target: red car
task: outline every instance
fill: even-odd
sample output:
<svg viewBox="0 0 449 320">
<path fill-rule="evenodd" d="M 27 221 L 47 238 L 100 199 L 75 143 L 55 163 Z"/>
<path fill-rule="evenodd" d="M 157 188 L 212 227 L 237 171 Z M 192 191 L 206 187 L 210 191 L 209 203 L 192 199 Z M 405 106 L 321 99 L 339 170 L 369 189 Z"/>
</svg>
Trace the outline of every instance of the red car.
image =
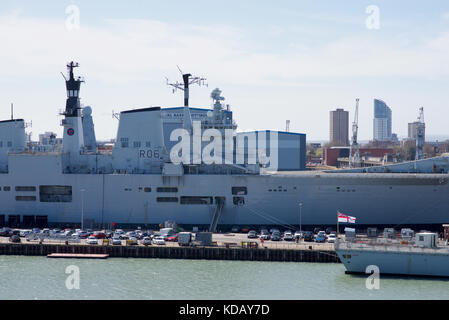
<svg viewBox="0 0 449 320">
<path fill-rule="evenodd" d="M 178 240 L 178 236 L 177 234 L 175 235 L 169 236 L 166 240 L 166 241 L 177 242 Z"/>
<path fill-rule="evenodd" d="M 97 232 L 91 235 L 97 239 L 104 239 L 106 236 L 106 234 L 102 232 Z"/>
</svg>

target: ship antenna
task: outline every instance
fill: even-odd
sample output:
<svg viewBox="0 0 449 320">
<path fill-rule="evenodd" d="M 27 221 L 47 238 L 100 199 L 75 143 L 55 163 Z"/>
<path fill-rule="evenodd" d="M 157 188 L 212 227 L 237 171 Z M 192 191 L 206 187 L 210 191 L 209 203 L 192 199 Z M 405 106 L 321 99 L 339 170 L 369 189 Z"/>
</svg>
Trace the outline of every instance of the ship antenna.
<svg viewBox="0 0 449 320">
<path fill-rule="evenodd" d="M 358 132 L 358 116 L 359 98 L 357 98 L 356 101 L 356 105 L 355 109 L 354 120 L 352 126 L 352 133 L 353 133 L 350 147 L 349 158 L 349 167 L 351 168 L 360 166 L 360 154 L 359 145 L 357 140 Z M 353 155 L 353 151 L 355 151 L 354 153 Z"/>
<path fill-rule="evenodd" d="M 114 110 L 112 110 L 112 117 L 113 119 L 116 118 L 114 119 L 120 120 L 120 113 L 114 112 Z"/>
<path fill-rule="evenodd" d="M 183 73 L 179 66 L 177 65 L 178 70 L 180 71 L 181 75 L 183 75 Z"/>
<path fill-rule="evenodd" d="M 67 97 L 65 110 L 63 113 L 63 115 L 71 117 L 78 115 L 78 111 L 81 109 L 80 100 L 80 84 L 85 80 L 81 77 L 77 77 L 75 80 L 73 69 L 79 67 L 79 63 L 72 61 L 67 63 L 68 77 L 67 79 L 63 74 L 66 84 Z"/>
<path fill-rule="evenodd" d="M 11 120 L 15 119 L 14 118 L 13 113 L 13 103 L 11 103 Z"/>
<path fill-rule="evenodd" d="M 177 90 L 183 90 L 184 92 L 184 106 L 188 107 L 189 105 L 189 85 L 196 84 L 200 85 L 198 86 L 204 85 L 208 86 L 206 82 L 207 78 L 192 76 L 190 73 L 184 74 L 178 65 L 177 67 L 178 69 L 182 75 L 183 79 L 182 83 L 177 81 L 173 83 L 173 81 L 171 84 L 166 76 L 166 81 L 167 85 L 173 87 L 173 93 Z"/>
</svg>

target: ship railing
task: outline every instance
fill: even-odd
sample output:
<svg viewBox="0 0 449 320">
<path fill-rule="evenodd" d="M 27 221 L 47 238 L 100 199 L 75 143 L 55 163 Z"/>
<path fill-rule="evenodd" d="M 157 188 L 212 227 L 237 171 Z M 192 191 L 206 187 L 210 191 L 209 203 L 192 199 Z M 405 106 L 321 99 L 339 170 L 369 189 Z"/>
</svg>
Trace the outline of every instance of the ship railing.
<svg viewBox="0 0 449 320">
<path fill-rule="evenodd" d="M 393 252 L 403 252 L 426 253 L 434 253 L 449 254 L 449 246 L 439 246 L 431 248 L 422 247 L 415 245 L 414 241 L 393 241 L 389 239 L 379 238 L 374 240 L 362 241 L 342 241 L 340 240 L 335 243 L 335 250 L 341 249 L 339 250 L 351 249 L 372 251 Z"/>
</svg>

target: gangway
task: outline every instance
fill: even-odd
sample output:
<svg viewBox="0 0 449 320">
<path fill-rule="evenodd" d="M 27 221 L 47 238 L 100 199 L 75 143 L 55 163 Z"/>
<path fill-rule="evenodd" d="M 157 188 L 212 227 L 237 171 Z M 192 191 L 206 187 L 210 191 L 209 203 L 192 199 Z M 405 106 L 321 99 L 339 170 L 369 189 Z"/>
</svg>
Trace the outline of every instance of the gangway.
<svg viewBox="0 0 449 320">
<path fill-rule="evenodd" d="M 225 203 L 225 198 L 223 197 L 215 197 L 216 205 L 216 206 L 214 214 L 212 221 L 210 225 L 209 232 L 215 232 L 218 220 L 220 216 Z"/>
</svg>

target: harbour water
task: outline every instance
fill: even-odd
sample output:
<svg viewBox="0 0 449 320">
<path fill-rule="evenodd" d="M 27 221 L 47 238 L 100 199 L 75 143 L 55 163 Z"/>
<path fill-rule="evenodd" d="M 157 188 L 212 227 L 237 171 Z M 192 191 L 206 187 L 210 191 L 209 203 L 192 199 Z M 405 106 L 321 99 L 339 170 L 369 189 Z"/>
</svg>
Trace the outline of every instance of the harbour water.
<svg viewBox="0 0 449 320">
<path fill-rule="evenodd" d="M 264 262 L 194 260 L 111 258 L 104 260 L 54 259 L 43 257 L 15 256 L 0 256 L 0 299 L 182 299 L 342 299 L 449 299 L 449 280 L 437 279 L 380 278 L 380 288 L 368 290 L 365 285 L 367 276 L 346 275 L 343 264 L 327 263 Z M 68 266 L 75 266 L 79 268 L 80 289 L 67 289 L 66 280 L 72 274 L 65 274 Z"/>
</svg>

